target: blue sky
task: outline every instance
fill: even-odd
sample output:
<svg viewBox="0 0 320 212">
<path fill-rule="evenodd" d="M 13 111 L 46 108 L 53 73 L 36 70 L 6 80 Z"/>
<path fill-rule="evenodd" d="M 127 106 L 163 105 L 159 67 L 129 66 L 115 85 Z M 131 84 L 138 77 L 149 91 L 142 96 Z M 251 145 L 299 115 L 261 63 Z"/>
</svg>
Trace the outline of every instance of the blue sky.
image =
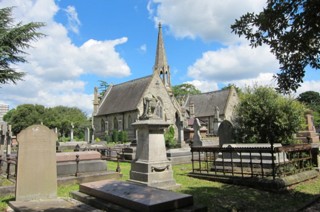
<svg viewBox="0 0 320 212">
<path fill-rule="evenodd" d="M 40 104 L 50 107 L 61 105 L 78 107 L 89 115 L 92 113 L 93 86 L 98 86 L 100 80 L 115 84 L 145 76 L 151 74 L 155 56 L 155 50 L 158 30 L 157 25 L 161 20 L 166 51 L 172 77 L 172 84 L 191 83 L 204 92 L 216 90 L 232 82 L 240 87 L 254 84 L 273 85 L 272 75 L 278 71 L 278 64 L 266 45 L 252 50 L 247 41 L 231 33 L 230 25 L 245 12 L 258 12 L 262 10 L 265 0 L 203 0 L 199 1 L 189 0 L 92 0 L 88 1 L 70 0 L 1 0 L 0 7 L 16 6 L 12 12 L 16 22 L 26 23 L 31 21 L 44 22 L 48 25 L 40 30 L 48 36 L 33 43 L 26 57 L 28 64 L 17 64 L 15 68 L 27 74 L 24 80 L 15 85 L 5 85 L 0 88 L 0 104 L 8 104 L 12 108 L 25 103 Z M 303 84 L 296 95 L 307 90 L 320 91 L 319 75 L 317 71 L 308 70 Z"/>
</svg>

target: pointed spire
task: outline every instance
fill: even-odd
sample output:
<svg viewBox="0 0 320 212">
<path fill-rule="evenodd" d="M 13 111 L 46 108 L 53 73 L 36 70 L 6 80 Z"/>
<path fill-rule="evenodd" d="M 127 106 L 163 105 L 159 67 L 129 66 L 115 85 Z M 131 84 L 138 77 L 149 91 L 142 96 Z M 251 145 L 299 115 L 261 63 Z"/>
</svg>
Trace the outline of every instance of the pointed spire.
<svg viewBox="0 0 320 212">
<path fill-rule="evenodd" d="M 161 21 L 159 24 L 158 38 L 157 43 L 156 55 L 154 67 L 153 69 L 154 73 L 157 73 L 163 79 L 163 83 L 167 86 L 170 86 L 170 76 L 169 67 L 167 61 L 165 49 L 162 34 L 162 30 Z"/>
</svg>

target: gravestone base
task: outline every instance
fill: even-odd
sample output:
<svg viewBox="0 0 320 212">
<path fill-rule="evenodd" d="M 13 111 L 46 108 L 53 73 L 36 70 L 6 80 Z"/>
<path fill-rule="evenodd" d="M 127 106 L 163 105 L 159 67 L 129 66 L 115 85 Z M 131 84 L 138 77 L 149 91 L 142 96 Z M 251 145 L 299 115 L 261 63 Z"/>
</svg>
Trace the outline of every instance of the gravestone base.
<svg viewBox="0 0 320 212">
<path fill-rule="evenodd" d="M 136 157 L 136 146 L 131 146 L 129 147 L 123 148 L 123 157 L 125 160 L 129 160 L 130 161 L 135 159 Z"/>
<path fill-rule="evenodd" d="M 193 204 L 193 198 L 191 195 L 178 193 L 173 192 L 141 185 L 129 182 L 108 180 L 82 184 L 80 186 L 79 192 L 72 192 L 71 194 L 73 198 L 91 205 L 102 210 L 109 211 L 164 211 L 207 211 L 207 207 L 195 206 Z"/>
<path fill-rule="evenodd" d="M 149 186 L 168 190 L 172 190 L 180 187 L 180 185 L 176 183 L 173 177 L 173 173 L 171 163 L 170 161 L 156 162 L 152 162 L 136 161 L 131 163 L 130 179 L 129 181 Z"/>
<path fill-rule="evenodd" d="M 186 164 L 191 163 L 192 156 L 191 154 L 190 147 L 184 147 L 186 148 L 170 149 L 166 151 L 167 157 L 172 164 L 172 165 L 181 164 Z"/>
<path fill-rule="evenodd" d="M 53 199 L 49 200 L 45 200 L 25 201 L 12 201 L 8 203 L 9 206 L 6 211 L 11 212 L 9 211 L 21 212 L 42 211 L 58 212 L 65 211 L 84 212 L 91 211 L 100 212 L 101 210 L 96 209 L 79 201 L 72 199 Z"/>
</svg>

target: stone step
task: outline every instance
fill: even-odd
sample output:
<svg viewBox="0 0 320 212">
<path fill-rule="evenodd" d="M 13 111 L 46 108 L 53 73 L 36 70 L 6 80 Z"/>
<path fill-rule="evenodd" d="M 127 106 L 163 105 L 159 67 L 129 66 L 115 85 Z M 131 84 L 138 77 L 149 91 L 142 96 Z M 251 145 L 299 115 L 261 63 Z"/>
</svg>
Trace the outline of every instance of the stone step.
<svg viewBox="0 0 320 212">
<path fill-rule="evenodd" d="M 191 195 L 178 193 L 146 186 L 136 184 L 122 181 L 108 180 L 104 180 L 95 182 L 82 184 L 80 186 L 79 192 L 83 193 L 92 197 L 101 199 L 108 202 L 130 209 L 138 211 L 168 211 L 186 207 L 193 205 L 193 198 Z"/>
</svg>

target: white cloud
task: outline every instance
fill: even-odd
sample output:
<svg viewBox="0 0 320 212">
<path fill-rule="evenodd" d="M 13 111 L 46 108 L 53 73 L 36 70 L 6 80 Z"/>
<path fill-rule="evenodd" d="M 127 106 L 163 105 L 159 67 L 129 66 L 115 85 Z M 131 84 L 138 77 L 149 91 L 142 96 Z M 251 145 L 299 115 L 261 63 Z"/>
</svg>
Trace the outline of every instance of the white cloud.
<svg viewBox="0 0 320 212">
<path fill-rule="evenodd" d="M 224 1 L 216 0 L 203 0 L 199 1 L 191 0 L 177 0 L 173 1 L 167 0 L 152 0 L 148 5 L 149 14 L 154 17 L 155 22 L 161 21 L 164 24 L 168 25 L 170 29 L 176 37 L 184 38 L 188 37 L 193 39 L 197 37 L 207 41 L 216 41 L 226 43 L 234 42 L 235 39 L 238 43 L 237 35 L 231 34 L 231 24 L 242 15 L 248 12 L 256 12 L 260 11 L 265 3 L 265 0 L 222 0 Z M 149 4 L 153 3 L 153 5 Z M 155 8 L 155 12 L 153 8 Z"/>
<path fill-rule="evenodd" d="M 210 51 L 203 53 L 202 57 L 199 59 L 192 65 L 188 69 L 188 76 L 197 80 L 207 80 L 217 82 L 223 82 L 235 80 L 239 80 L 249 78 L 253 78 L 257 77 L 261 73 L 268 73 L 277 70 L 278 64 L 274 56 L 269 52 L 269 48 L 264 46 L 259 48 L 253 49 L 247 45 L 238 45 L 234 46 L 230 46 L 227 48 L 223 48 L 216 51 Z"/>
<path fill-rule="evenodd" d="M 79 27 L 81 24 L 80 20 L 78 19 L 78 15 L 76 10 L 74 6 L 70 6 L 70 5 L 65 9 L 66 15 L 67 13 L 68 23 L 69 24 L 68 29 L 69 27 L 71 31 L 77 34 L 79 34 Z"/>
<path fill-rule="evenodd" d="M 252 86 L 258 85 L 272 87 L 276 87 L 276 81 L 274 77 L 274 73 L 259 73 L 257 77 L 239 80 L 235 80 L 229 81 L 224 83 L 225 85 L 232 84 L 236 85 L 237 87 L 244 88 L 249 86 L 250 87 L 254 87 Z"/>
<path fill-rule="evenodd" d="M 194 86 L 202 92 L 206 92 L 218 90 L 219 89 L 217 83 L 213 82 L 211 82 L 204 80 L 202 81 L 198 80 L 195 80 L 191 81 L 184 82 L 186 83 L 194 85 Z"/>
<path fill-rule="evenodd" d="M 79 79 L 85 74 L 96 74 L 100 76 L 104 76 L 122 77 L 131 75 L 130 70 L 127 64 L 114 47 L 128 42 L 126 37 L 110 40 L 100 41 L 91 39 L 85 42 L 79 47 L 74 44 L 68 36 L 67 28 L 54 20 L 54 16 L 61 9 L 56 5 L 54 0 L 1 0 L 0 7 L 4 7 L 15 6 L 13 10 L 13 16 L 16 22 L 22 21 L 23 23 L 27 23 L 31 21 L 38 22 L 45 22 L 46 26 L 40 29 L 47 36 L 31 43 L 34 48 L 29 49 L 26 58 L 28 63 L 18 65 L 17 70 L 25 72 L 26 76 L 23 81 L 19 81 L 17 85 L 3 85 L 0 92 L 5 94 L 1 99 L 12 107 L 26 103 L 41 104 L 45 106 L 53 106 L 57 105 L 76 106 L 83 110 L 88 114 L 91 114 L 93 96 L 85 93 L 85 88 L 86 82 Z M 66 10 L 68 14 L 75 33 L 81 33 L 78 27 L 81 23 L 77 15 L 76 7 L 69 6 Z"/>
<path fill-rule="evenodd" d="M 297 91 L 296 95 L 298 95 L 304 92 L 309 91 L 313 91 L 320 92 L 320 81 L 312 80 L 310 81 L 306 81 L 300 85 L 302 86 L 298 88 Z"/>
<path fill-rule="evenodd" d="M 147 50 L 147 46 L 148 45 L 144 44 L 139 47 L 139 51 L 144 54 L 144 52 L 145 54 Z"/>
</svg>

